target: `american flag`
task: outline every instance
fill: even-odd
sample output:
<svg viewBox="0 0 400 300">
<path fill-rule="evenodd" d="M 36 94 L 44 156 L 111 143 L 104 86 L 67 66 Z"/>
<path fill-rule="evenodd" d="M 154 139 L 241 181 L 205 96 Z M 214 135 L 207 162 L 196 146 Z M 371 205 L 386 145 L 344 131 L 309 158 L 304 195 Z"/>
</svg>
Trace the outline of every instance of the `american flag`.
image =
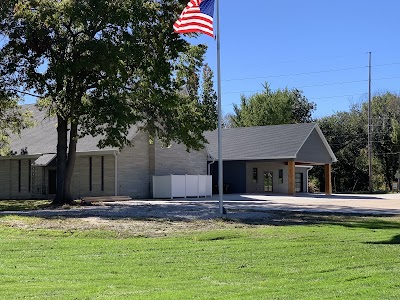
<svg viewBox="0 0 400 300">
<path fill-rule="evenodd" d="M 176 33 L 181 33 L 200 32 L 208 35 L 214 38 L 213 26 L 214 0 L 190 0 L 190 1 L 184 10 L 178 20 L 174 23 L 173 28 Z"/>
</svg>

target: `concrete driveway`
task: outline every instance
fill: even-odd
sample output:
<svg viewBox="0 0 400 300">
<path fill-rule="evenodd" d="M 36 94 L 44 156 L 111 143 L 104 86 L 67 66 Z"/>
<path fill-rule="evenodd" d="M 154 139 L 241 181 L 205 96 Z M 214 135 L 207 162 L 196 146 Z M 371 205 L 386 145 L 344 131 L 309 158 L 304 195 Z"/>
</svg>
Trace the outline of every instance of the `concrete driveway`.
<svg viewBox="0 0 400 300">
<path fill-rule="evenodd" d="M 367 214 L 376 214 L 380 215 L 387 214 L 400 214 L 400 194 L 337 194 L 333 195 L 317 194 L 298 194 L 295 196 L 279 195 L 275 194 L 267 195 L 258 195 L 246 194 L 242 195 L 234 194 L 224 195 L 224 206 L 228 209 L 264 210 L 298 211 L 305 212 L 317 212 L 340 213 Z M 209 199 L 212 201 L 218 201 L 218 195 Z"/>
<path fill-rule="evenodd" d="M 278 213 L 295 212 L 327 213 L 344 214 L 375 215 L 400 215 L 400 194 L 364 195 L 334 195 L 328 196 L 320 194 L 299 194 L 294 197 L 283 195 L 250 195 L 229 194 L 224 196 L 224 206 L 228 211 L 227 218 L 241 220 L 264 220 L 272 217 Z M 100 205 L 73 207 L 66 209 L 49 209 L 29 211 L 0 212 L 0 216 L 9 214 L 44 217 L 59 217 L 82 218 L 90 217 L 109 218 L 135 218 L 140 219 L 201 220 L 219 218 L 218 195 L 210 198 L 171 199 L 141 200 L 136 200 L 120 202 L 101 203 Z"/>
</svg>

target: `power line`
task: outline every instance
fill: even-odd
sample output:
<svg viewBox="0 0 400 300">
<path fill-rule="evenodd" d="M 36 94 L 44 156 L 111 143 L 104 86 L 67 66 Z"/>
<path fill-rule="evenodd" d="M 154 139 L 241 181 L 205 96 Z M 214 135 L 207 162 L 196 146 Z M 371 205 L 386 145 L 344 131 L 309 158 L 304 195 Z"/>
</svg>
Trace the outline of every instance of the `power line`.
<svg viewBox="0 0 400 300">
<path fill-rule="evenodd" d="M 9 89 L 9 91 L 10 91 L 26 95 L 35 97 L 39 98 L 43 98 L 45 97 L 41 96 L 27 92 L 22 91 L 14 89 Z"/>
<path fill-rule="evenodd" d="M 352 70 L 363 69 L 368 68 L 368 66 L 358 66 L 356 67 L 342 68 L 317 71 L 308 72 L 294 73 L 284 74 L 274 75 L 262 76 L 254 77 L 234 78 L 222 80 L 222 81 L 226 82 L 248 80 L 273 78 L 286 77 L 296 76 L 307 75 L 317 74 L 328 73 L 346 71 Z M 400 62 L 395 62 L 391 63 L 373 65 L 372 67 L 379 67 L 396 65 L 400 65 Z"/>
<path fill-rule="evenodd" d="M 328 99 L 337 98 L 346 97 L 357 96 L 366 95 L 366 93 L 363 93 L 359 94 L 349 94 L 345 95 L 329 96 L 324 97 L 312 98 L 308 98 L 311 100 Z"/>
<path fill-rule="evenodd" d="M 307 99 L 313 101 L 314 100 L 327 99 L 340 98 L 344 97 L 361 96 L 367 94 L 365 93 L 360 93 L 358 94 L 353 94 L 339 95 L 333 96 L 317 97 L 311 97 Z M 221 105 L 224 106 L 233 106 L 233 104 L 224 104 L 226 105 Z M 260 91 L 262 91 L 261 89 Z"/>
<path fill-rule="evenodd" d="M 237 78 L 222 80 L 226 82 L 232 81 L 251 80 L 256 79 L 260 79 L 275 78 L 284 77 L 297 76 L 304 75 L 317 74 L 334 72 L 352 70 L 359 69 L 363 69 L 367 67 L 367 66 L 362 66 L 357 67 L 339 69 L 335 69 L 318 71 L 311 72 L 297 73 L 288 74 L 274 75 L 257 77 L 241 78 Z"/>
<path fill-rule="evenodd" d="M 357 80 L 355 81 L 336 82 L 334 83 L 317 84 L 311 85 L 306 85 L 298 87 L 299 89 L 307 87 L 318 87 L 327 86 L 338 85 L 354 83 L 366 82 L 369 80 Z M 245 93 L 251 93 L 264 91 L 261 89 L 257 90 L 247 91 L 226 92 L 222 94 Z"/>
<path fill-rule="evenodd" d="M 400 153 L 400 152 L 394 152 L 386 153 L 378 152 L 374 152 L 375 155 L 399 155 Z"/>
<path fill-rule="evenodd" d="M 337 59 L 348 57 L 351 57 L 363 55 L 366 53 L 364 52 L 362 52 L 354 51 L 353 54 L 340 55 L 334 56 L 316 57 L 307 58 L 301 59 L 296 59 L 284 61 L 276 62 L 274 63 L 279 64 L 284 64 L 297 62 L 314 61 L 319 61 L 328 59 L 332 60 Z"/>
<path fill-rule="evenodd" d="M 394 77 L 379 78 L 373 80 L 375 81 L 386 80 L 396 79 L 399 79 L 400 77 L 400 76 L 396 76 Z"/>
<path fill-rule="evenodd" d="M 296 87 L 299 89 L 304 88 L 321 87 L 326 86 L 341 85 L 346 84 L 357 83 L 368 82 L 368 79 L 363 79 L 365 80 L 357 80 L 349 81 L 337 82 L 321 84 L 307 85 Z M 254 93 L 264 91 L 263 89 L 258 89 L 258 90 L 238 91 L 225 92 L 222 94 L 230 94 L 249 93 Z M 392 77 L 388 77 L 378 78 L 374 79 L 374 81 L 378 81 L 395 79 L 399 79 L 400 77 L 400 76 L 396 76 Z"/>
<path fill-rule="evenodd" d="M 369 80 L 357 80 L 353 81 L 349 81 L 341 82 L 330 83 L 322 84 L 308 85 L 297 87 L 300 88 L 318 87 L 327 86 L 338 85 L 354 83 L 366 82 Z"/>
<path fill-rule="evenodd" d="M 396 65 L 400 65 L 400 62 L 395 62 L 393 63 L 382 64 L 374 65 L 371 67 L 378 67 L 387 66 Z"/>
</svg>

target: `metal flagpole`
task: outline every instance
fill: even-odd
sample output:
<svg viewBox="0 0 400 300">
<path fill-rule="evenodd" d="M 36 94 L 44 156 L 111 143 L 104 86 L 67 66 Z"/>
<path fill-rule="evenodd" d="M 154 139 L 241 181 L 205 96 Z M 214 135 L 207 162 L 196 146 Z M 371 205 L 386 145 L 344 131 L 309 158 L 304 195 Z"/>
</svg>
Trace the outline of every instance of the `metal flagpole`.
<svg viewBox="0 0 400 300">
<path fill-rule="evenodd" d="M 372 132 L 372 126 L 371 122 L 372 118 L 371 97 L 371 52 L 369 52 L 369 79 L 368 106 L 368 151 L 369 171 L 369 192 L 372 193 L 373 191 L 373 185 L 372 178 L 373 174 L 372 167 L 372 139 L 371 134 L 372 136 L 371 130 Z"/>
<path fill-rule="evenodd" d="M 222 123 L 221 94 L 221 79 L 220 56 L 220 23 L 219 4 L 219 0 L 216 0 L 216 10 L 217 20 L 216 24 L 217 30 L 217 73 L 218 95 L 218 171 L 219 171 L 218 175 L 219 197 L 219 213 L 222 215 L 226 213 L 223 204 L 223 170 L 222 147 Z"/>
</svg>

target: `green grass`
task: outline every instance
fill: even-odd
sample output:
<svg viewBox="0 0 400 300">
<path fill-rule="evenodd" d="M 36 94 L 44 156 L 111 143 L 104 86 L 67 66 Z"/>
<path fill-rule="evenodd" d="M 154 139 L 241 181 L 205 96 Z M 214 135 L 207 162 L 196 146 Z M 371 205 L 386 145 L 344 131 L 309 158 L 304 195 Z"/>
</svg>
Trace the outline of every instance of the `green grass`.
<svg viewBox="0 0 400 300">
<path fill-rule="evenodd" d="M 14 211 L 33 210 L 42 209 L 46 208 L 50 206 L 51 202 L 50 200 L 0 200 L 0 211 Z"/>
<path fill-rule="evenodd" d="M 220 222 L 220 229 L 198 231 L 190 233 L 178 231 L 165 237 L 137 237 L 121 235 L 115 230 L 65 230 L 33 227 L 36 222 L 56 222 L 33 218 L 9 217 L 0 217 L 0 299 L 400 299 L 400 293 L 400 237 L 400 222 L 398 218 L 323 217 L 297 225 L 283 224 L 283 226 L 257 225 L 242 226 L 231 222 Z M 62 220 L 57 220 L 58 224 L 62 227 Z"/>
</svg>

